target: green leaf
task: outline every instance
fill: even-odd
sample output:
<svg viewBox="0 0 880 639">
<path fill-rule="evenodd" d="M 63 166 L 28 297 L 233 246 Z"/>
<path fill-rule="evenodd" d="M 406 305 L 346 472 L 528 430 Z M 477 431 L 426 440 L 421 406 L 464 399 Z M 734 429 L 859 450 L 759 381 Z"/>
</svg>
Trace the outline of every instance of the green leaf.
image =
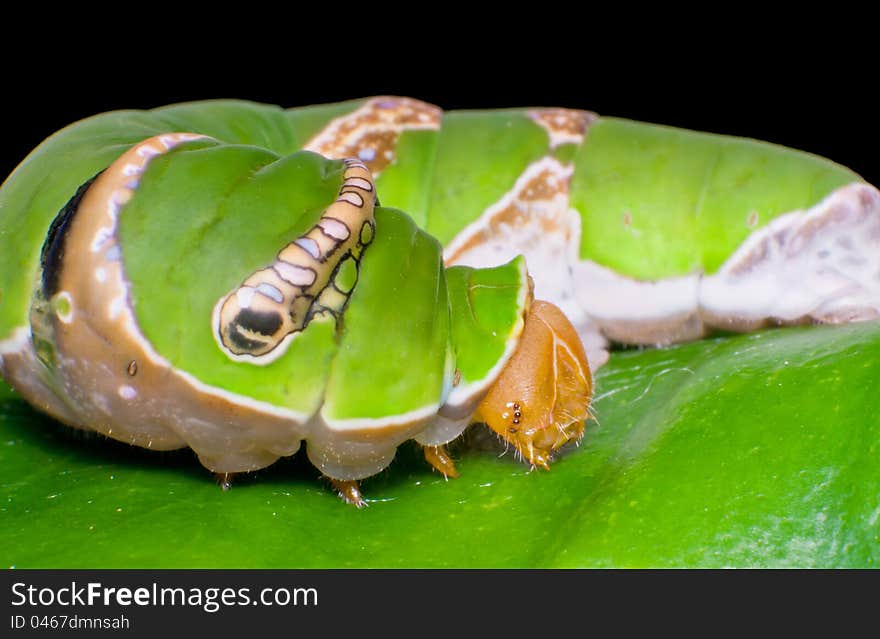
<svg viewBox="0 0 880 639">
<path fill-rule="evenodd" d="M 674 348 L 617 352 L 597 377 L 596 423 L 591 424 L 581 445 L 567 452 L 549 472 L 530 471 L 477 429 L 453 449 L 462 477 L 446 482 L 421 461 L 415 445 L 404 445 L 390 469 L 362 484 L 370 506 L 361 511 L 340 502 L 301 454 L 239 480 L 224 493 L 188 451 L 150 452 L 67 429 L 42 416 L 5 391 L 0 392 L 0 565 L 22 567 L 231 567 L 492 566 L 503 567 L 646 566 L 768 566 L 877 567 L 880 563 L 880 411 L 880 322 L 845 326 L 789 329 L 713 339 Z"/>
</svg>

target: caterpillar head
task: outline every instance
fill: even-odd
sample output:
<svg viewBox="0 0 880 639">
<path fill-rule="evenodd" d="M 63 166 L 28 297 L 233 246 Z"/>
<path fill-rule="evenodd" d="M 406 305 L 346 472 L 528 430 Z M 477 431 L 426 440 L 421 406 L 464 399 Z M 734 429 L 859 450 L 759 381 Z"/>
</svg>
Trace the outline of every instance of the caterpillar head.
<svg viewBox="0 0 880 639">
<path fill-rule="evenodd" d="M 557 306 L 537 299 L 529 311 L 521 342 L 510 361 L 477 409 L 476 419 L 485 423 L 500 436 L 514 446 L 519 454 L 534 466 L 549 468 L 552 453 L 567 443 L 579 440 L 583 434 L 593 389 L 592 378 L 583 347 L 575 329 Z"/>
</svg>

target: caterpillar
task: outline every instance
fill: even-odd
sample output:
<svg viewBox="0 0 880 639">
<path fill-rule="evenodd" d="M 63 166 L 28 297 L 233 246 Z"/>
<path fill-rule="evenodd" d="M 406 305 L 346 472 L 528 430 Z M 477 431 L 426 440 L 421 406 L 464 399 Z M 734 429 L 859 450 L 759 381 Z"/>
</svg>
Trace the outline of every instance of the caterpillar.
<svg viewBox="0 0 880 639">
<path fill-rule="evenodd" d="M 768 144 L 621 120 L 561 107 L 451 113 L 412 98 L 382 97 L 289 110 L 242 101 L 211 101 L 97 115 L 54 134 L 21 163 L 0 190 L 0 374 L 36 407 L 73 426 L 157 450 L 191 446 L 205 467 L 223 477 L 264 467 L 301 448 L 348 502 L 364 504 L 357 482 L 387 467 L 402 441 L 415 439 L 431 465 L 448 477 L 458 472 L 444 447 L 473 422 L 484 422 L 533 466 L 548 467 L 555 451 L 582 438 L 592 393 L 592 372 L 607 359 L 609 343 L 666 344 L 700 337 L 717 328 L 742 331 L 766 325 L 875 319 L 880 311 L 880 194 L 850 170 L 818 157 Z"/>
</svg>

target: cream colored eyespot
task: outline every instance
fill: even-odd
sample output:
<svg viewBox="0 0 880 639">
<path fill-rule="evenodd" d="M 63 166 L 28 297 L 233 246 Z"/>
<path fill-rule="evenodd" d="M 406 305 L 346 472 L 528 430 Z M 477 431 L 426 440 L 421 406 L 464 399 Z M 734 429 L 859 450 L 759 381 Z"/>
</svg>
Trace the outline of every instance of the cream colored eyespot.
<svg viewBox="0 0 880 639">
<path fill-rule="evenodd" d="M 312 319 L 328 311 L 334 317 L 341 312 L 356 283 L 361 253 L 372 238 L 374 203 L 372 178 L 367 168 L 356 162 L 346 161 L 337 199 L 325 209 L 316 224 L 305 233 L 280 249 L 273 263 L 246 276 L 239 287 L 217 301 L 212 316 L 213 334 L 218 345 L 230 359 L 260 365 L 268 364 L 282 356 L 294 335 L 304 330 Z M 362 229 L 355 235 L 351 229 Z"/>
</svg>

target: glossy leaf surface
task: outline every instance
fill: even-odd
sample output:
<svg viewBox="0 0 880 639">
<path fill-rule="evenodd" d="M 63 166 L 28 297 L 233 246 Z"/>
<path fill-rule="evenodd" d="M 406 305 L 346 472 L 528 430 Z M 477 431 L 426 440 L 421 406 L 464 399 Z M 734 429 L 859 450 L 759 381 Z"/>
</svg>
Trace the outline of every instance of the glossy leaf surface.
<svg viewBox="0 0 880 639">
<path fill-rule="evenodd" d="M 595 409 L 600 425 L 591 424 L 580 447 L 568 451 L 549 472 L 531 471 L 475 430 L 453 449 L 462 478 L 446 482 L 422 461 L 415 446 L 403 445 L 390 469 L 362 483 L 371 506 L 360 511 L 342 504 L 301 454 L 239 480 L 230 492 L 220 490 L 190 452 L 155 453 L 69 430 L 38 414 L 3 389 L 0 405 L 0 565 L 23 567 L 342 567 L 451 566 L 455 567 L 810 566 L 876 567 L 880 561 L 880 399 L 880 323 L 789 329 L 703 341 L 669 349 L 619 352 L 598 374 Z"/>
</svg>

